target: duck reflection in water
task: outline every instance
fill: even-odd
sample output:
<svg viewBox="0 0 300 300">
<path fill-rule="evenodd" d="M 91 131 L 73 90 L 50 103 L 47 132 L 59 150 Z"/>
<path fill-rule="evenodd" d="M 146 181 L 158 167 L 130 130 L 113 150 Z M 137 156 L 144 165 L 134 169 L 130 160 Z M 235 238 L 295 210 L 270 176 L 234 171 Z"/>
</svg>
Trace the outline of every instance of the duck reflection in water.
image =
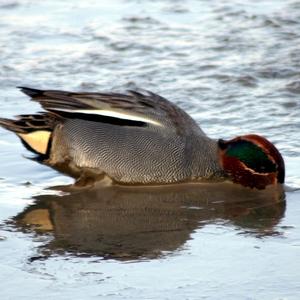
<svg viewBox="0 0 300 300">
<path fill-rule="evenodd" d="M 38 234 L 50 234 L 51 238 L 40 249 L 45 256 L 53 254 L 64 253 L 75 255 L 84 255 L 125 260 L 148 259 L 160 257 L 179 249 L 190 239 L 192 233 L 208 224 L 221 223 L 226 226 L 236 226 L 238 233 L 245 233 L 260 237 L 277 233 L 276 226 L 284 215 L 285 208 L 284 193 L 280 186 L 268 188 L 264 190 L 252 190 L 228 183 L 204 184 L 189 184 L 158 187 L 116 187 L 95 188 L 80 190 L 71 190 L 65 196 L 45 195 L 37 196 L 34 203 L 13 219 L 14 226 L 21 230 L 32 230 Z"/>
</svg>

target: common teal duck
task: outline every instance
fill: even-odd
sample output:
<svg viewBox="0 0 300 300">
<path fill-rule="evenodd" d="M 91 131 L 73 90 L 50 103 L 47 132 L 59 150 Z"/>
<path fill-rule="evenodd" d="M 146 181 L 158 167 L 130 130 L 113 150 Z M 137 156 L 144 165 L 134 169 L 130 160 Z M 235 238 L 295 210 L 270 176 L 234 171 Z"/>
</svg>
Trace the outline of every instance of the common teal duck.
<svg viewBox="0 0 300 300">
<path fill-rule="evenodd" d="M 54 90 L 43 90 L 21 87 L 22 91 L 40 104 L 46 110 L 37 114 L 21 115 L 15 120 L 0 118 L 0 125 L 9 130 L 15 132 L 27 149 L 35 153 L 36 160 L 76 178 L 80 181 L 87 178 L 100 179 L 104 176 L 119 184 L 162 184 L 211 180 L 230 180 L 248 187 L 262 189 L 271 184 L 284 183 L 285 171 L 283 158 L 274 145 L 263 137 L 251 134 L 237 137 L 228 141 L 211 139 L 205 134 L 194 120 L 185 112 L 173 103 L 158 95 L 148 91 L 129 91 L 124 94 L 116 93 L 79 93 Z"/>
</svg>

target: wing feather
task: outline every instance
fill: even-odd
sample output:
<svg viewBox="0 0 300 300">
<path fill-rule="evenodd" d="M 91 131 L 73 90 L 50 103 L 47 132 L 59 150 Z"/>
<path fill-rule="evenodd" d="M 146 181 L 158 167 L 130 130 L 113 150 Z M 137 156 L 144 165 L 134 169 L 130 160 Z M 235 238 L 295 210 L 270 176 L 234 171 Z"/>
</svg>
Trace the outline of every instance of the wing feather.
<svg viewBox="0 0 300 300">
<path fill-rule="evenodd" d="M 187 132 L 196 128 L 199 130 L 199 128 L 193 119 L 181 109 L 173 103 L 162 97 L 149 91 L 138 91 L 128 90 L 125 94 L 117 93 L 80 93 L 52 90 L 41 90 L 24 87 L 20 87 L 23 92 L 31 97 L 35 101 L 39 102 L 44 109 L 60 114 L 82 114 L 86 115 L 101 116 L 131 121 L 143 122 L 151 126 L 164 126 L 170 130 L 174 129 L 178 133 L 186 134 Z"/>
</svg>

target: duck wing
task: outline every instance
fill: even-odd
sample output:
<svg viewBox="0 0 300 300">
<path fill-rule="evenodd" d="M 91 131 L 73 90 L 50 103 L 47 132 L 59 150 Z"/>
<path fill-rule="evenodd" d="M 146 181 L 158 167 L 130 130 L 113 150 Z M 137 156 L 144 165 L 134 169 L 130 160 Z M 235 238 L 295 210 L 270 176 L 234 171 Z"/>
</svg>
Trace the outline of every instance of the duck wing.
<svg viewBox="0 0 300 300">
<path fill-rule="evenodd" d="M 164 130 L 173 131 L 180 135 L 185 135 L 193 130 L 203 133 L 194 120 L 186 113 L 173 103 L 162 97 L 149 91 L 134 91 L 130 90 L 123 94 L 119 93 L 81 93 L 53 90 L 42 90 L 25 87 L 20 87 L 21 90 L 35 101 L 39 102 L 45 110 L 50 111 L 67 118 L 76 118 L 120 125 L 157 128 L 158 127 L 165 127 Z"/>
</svg>

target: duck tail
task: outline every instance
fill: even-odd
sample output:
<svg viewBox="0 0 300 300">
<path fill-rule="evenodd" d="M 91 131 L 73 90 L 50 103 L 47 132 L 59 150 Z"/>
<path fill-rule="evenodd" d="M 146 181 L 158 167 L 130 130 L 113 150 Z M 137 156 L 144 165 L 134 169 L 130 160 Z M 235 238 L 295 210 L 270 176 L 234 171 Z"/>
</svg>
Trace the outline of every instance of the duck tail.
<svg viewBox="0 0 300 300">
<path fill-rule="evenodd" d="M 22 115 L 18 116 L 15 120 L 10 119 L 0 118 L 0 126 L 6 129 L 15 133 L 21 140 L 24 146 L 29 150 L 34 153 L 44 157 L 49 155 L 51 145 L 52 133 L 57 122 L 54 116 L 52 116 L 47 113 L 43 113 L 39 114 L 27 115 Z"/>
</svg>

